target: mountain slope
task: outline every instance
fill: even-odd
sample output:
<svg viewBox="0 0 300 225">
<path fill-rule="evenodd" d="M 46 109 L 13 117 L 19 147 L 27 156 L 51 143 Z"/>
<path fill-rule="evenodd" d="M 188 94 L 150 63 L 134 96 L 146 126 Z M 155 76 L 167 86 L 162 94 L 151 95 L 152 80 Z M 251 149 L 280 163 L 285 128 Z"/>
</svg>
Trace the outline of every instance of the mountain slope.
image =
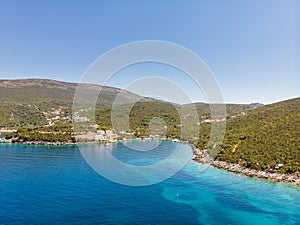
<svg viewBox="0 0 300 225">
<path fill-rule="evenodd" d="M 222 149 L 218 154 L 217 159 L 223 161 L 240 164 L 242 166 L 259 170 L 274 170 L 279 164 L 283 164 L 282 168 L 277 168 L 279 172 L 292 173 L 300 170 L 300 102 L 300 98 L 296 98 L 258 108 L 253 110 L 246 116 L 228 120 L 227 125 L 227 129 L 224 141 L 222 145 Z"/>
<path fill-rule="evenodd" d="M 77 84 L 45 79 L 21 79 L 19 80 L 0 80 L 0 102 L 5 103 L 5 102 L 14 103 L 29 103 L 51 102 L 55 101 L 59 103 L 71 104 L 72 103 L 77 86 Z M 142 101 L 154 101 L 154 99 L 149 98 L 145 98 L 130 92 L 117 88 L 112 87 L 89 84 L 82 84 L 82 88 L 83 87 L 92 92 L 98 92 L 101 88 L 101 101 L 99 101 L 99 105 L 110 105 L 118 94 L 120 94 L 129 101 L 134 101 L 137 99 L 142 98 Z"/>
<path fill-rule="evenodd" d="M 0 80 L 0 127 L 14 128 L 28 126 L 38 126 L 45 125 L 47 115 L 51 114 L 56 115 L 58 108 L 65 117 L 71 117 L 71 112 L 72 104 L 77 85 L 76 83 L 70 83 L 52 80 L 42 79 L 22 79 L 20 80 Z M 144 120 L 144 123 L 133 120 L 133 127 L 137 127 L 139 123 L 145 125 L 152 115 L 161 116 L 174 120 L 174 126 L 180 123 L 178 119 L 174 119 L 174 108 L 171 103 L 164 102 L 151 98 L 143 97 L 121 89 L 111 87 L 88 84 L 80 84 L 86 90 L 86 94 L 96 94 L 101 88 L 101 95 L 97 101 L 97 114 L 98 122 L 105 126 L 110 126 L 110 108 L 117 95 L 120 95 L 124 103 L 136 102 L 136 101 L 148 103 L 141 108 L 137 106 L 134 113 L 137 120 Z M 252 105 L 230 104 L 227 107 L 227 113 L 230 115 L 252 109 Z M 205 118 L 210 118 L 210 109 L 208 104 L 202 103 L 196 103 L 198 114 Z M 189 105 L 183 105 L 182 108 L 185 108 L 187 114 L 189 111 Z M 89 99 L 87 95 L 87 101 Z"/>
<path fill-rule="evenodd" d="M 74 96 L 77 87 L 77 83 L 70 83 L 52 80 L 42 79 L 22 79 L 18 80 L 0 80 L 0 127 L 13 127 L 32 126 L 45 125 L 46 118 L 45 114 L 58 108 L 67 109 L 67 114 L 70 114 Z M 82 84 L 82 87 L 86 88 L 88 94 L 98 93 L 101 88 L 101 94 L 97 101 L 97 107 L 111 106 L 117 95 L 121 95 L 125 102 L 146 101 L 156 101 L 155 99 L 142 97 L 133 93 L 116 88 L 89 84 Z"/>
</svg>

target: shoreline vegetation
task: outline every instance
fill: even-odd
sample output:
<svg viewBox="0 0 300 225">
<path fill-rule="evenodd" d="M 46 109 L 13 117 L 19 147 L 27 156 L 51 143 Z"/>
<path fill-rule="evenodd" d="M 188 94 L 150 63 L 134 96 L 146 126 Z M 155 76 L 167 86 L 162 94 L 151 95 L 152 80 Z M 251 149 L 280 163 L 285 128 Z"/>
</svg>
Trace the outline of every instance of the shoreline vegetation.
<svg viewBox="0 0 300 225">
<path fill-rule="evenodd" d="M 192 145 L 196 161 L 208 163 L 220 168 L 252 177 L 299 184 L 300 162 L 300 135 L 299 131 L 300 121 L 300 97 L 265 105 L 257 103 L 245 104 L 218 104 L 198 103 L 179 105 L 144 97 L 112 87 L 85 84 L 86 93 L 82 97 L 88 101 L 72 109 L 77 84 L 50 80 L 32 79 L 25 80 L 0 80 L 0 137 L 5 137 L 2 142 L 43 145 L 67 145 L 104 142 L 103 143 L 117 142 L 125 139 L 129 140 L 142 139 L 163 139 L 181 142 Z M 95 110 L 89 107 L 90 103 L 88 96 L 97 92 L 103 88 L 103 95 L 99 96 L 95 105 Z M 117 95 L 122 95 L 123 103 L 111 109 Z M 218 134 L 211 131 L 218 129 L 225 138 L 218 140 Z M 212 117 L 212 107 L 215 112 Z M 119 125 L 114 128 L 113 123 Z M 227 110 L 224 115 L 224 106 Z M 128 115 L 128 107 L 131 107 Z M 209 155 L 214 156 L 210 160 Z"/>
<path fill-rule="evenodd" d="M 247 177 L 256 178 L 273 181 L 274 182 L 281 182 L 291 184 L 298 186 L 300 186 L 300 172 L 297 172 L 293 174 L 276 173 L 275 171 L 261 171 L 253 169 L 243 167 L 238 164 L 230 163 L 225 161 L 221 161 L 215 160 L 206 153 L 206 151 L 202 151 L 194 147 L 192 147 L 195 156 L 193 160 L 199 163 L 205 164 L 209 164 L 217 168 L 226 170 L 226 171 L 242 175 Z"/>
<path fill-rule="evenodd" d="M 238 164 L 230 163 L 229 162 L 216 160 L 208 154 L 206 150 L 201 150 L 197 148 L 194 144 L 191 144 L 186 141 L 182 141 L 178 139 L 160 139 L 158 140 L 170 141 L 174 142 L 187 144 L 191 146 L 194 156 L 193 161 L 204 164 L 208 164 L 217 168 L 226 170 L 226 171 L 242 175 L 247 177 L 256 178 L 264 180 L 269 180 L 275 182 L 281 182 L 294 185 L 296 186 L 300 186 L 300 172 L 298 172 L 291 174 L 277 173 L 273 171 L 261 171 L 253 169 L 243 167 Z M 76 142 L 72 141 L 64 142 L 35 141 L 13 141 L 10 139 L 0 139 L 0 143 L 7 143 L 29 145 L 58 145 L 56 146 L 63 145 L 70 145 L 93 144 L 100 144 L 98 143 L 106 144 L 117 143 L 117 141 L 113 141 L 101 142 L 97 141 L 83 142 Z M 134 139 L 126 139 L 126 141 L 135 140 L 153 140 L 153 138 L 138 138 Z"/>
</svg>

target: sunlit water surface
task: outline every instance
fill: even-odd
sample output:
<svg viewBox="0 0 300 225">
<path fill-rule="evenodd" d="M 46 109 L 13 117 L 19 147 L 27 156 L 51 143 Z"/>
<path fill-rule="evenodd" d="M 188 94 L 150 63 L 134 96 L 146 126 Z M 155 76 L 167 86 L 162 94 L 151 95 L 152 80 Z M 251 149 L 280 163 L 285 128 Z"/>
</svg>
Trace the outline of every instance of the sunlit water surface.
<svg viewBox="0 0 300 225">
<path fill-rule="evenodd" d="M 107 224 L 261 224 L 265 225 L 280 224 L 300 224 L 300 188 L 289 185 L 248 178 L 211 167 L 203 171 L 200 164 L 190 161 L 182 170 L 172 177 L 160 183 L 154 185 L 138 187 L 126 186 L 109 181 L 98 174 L 86 163 L 77 147 L 73 146 L 33 146 L 0 144 L 0 224 L 94 224 L 98 223 Z M 137 166 L 153 164 L 167 157 L 177 147 L 185 151 L 190 151 L 189 147 L 183 144 L 168 142 L 162 142 L 156 149 L 146 152 L 129 150 L 121 143 L 105 147 L 119 160 Z M 81 146 L 82 150 L 96 147 L 94 146 Z M 146 144 L 140 141 L 140 145 Z M 99 158 L 100 163 L 104 159 Z"/>
</svg>

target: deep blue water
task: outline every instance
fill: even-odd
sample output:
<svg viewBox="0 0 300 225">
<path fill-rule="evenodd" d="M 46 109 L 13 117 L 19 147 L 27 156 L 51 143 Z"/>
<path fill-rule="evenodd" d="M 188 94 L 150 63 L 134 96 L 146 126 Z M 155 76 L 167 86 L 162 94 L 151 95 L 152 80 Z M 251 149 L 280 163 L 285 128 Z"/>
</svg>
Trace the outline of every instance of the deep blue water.
<svg viewBox="0 0 300 225">
<path fill-rule="evenodd" d="M 300 224 L 300 188 L 288 185 L 248 178 L 211 167 L 202 172 L 200 164 L 190 161 L 182 170 L 172 177 L 160 183 L 148 186 L 135 187 L 122 185 L 109 181 L 98 174 L 87 164 L 76 146 L 33 146 L 0 144 L 0 224 L 126 224 L 261 224 L 265 225 L 280 224 Z M 128 150 L 122 144 L 114 145 L 108 147 L 114 156 L 120 160 L 135 165 L 148 165 L 165 158 L 176 145 L 183 149 L 187 150 L 185 145 L 168 142 L 163 142 L 157 149 L 146 152 L 140 152 Z M 80 148 L 90 148 L 90 146 Z M 110 169 L 114 172 L 114 168 Z"/>
</svg>

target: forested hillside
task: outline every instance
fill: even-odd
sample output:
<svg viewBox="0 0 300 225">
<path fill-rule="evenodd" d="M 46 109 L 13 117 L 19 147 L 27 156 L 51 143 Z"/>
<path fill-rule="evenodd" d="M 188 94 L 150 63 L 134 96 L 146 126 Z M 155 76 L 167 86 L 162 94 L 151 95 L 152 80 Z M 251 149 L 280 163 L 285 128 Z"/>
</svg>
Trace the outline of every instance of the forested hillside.
<svg viewBox="0 0 300 225">
<path fill-rule="evenodd" d="M 70 114 L 73 102 L 74 95 L 77 87 L 77 83 L 70 83 L 52 80 L 42 79 L 23 79 L 19 80 L 0 80 L 0 127 L 11 128 L 15 128 L 27 126 L 33 127 L 38 126 L 42 126 L 46 124 L 47 115 L 58 110 L 62 111 L 62 114 Z M 111 106 L 116 96 L 120 94 L 125 101 L 129 102 L 133 102 L 139 99 L 142 101 L 155 101 L 154 99 L 148 98 L 144 98 L 133 93 L 116 88 L 104 86 L 100 86 L 91 84 L 84 84 L 83 87 L 87 89 L 87 94 L 92 93 L 98 93 L 101 88 L 101 94 L 97 101 L 97 107 Z"/>
<path fill-rule="evenodd" d="M 217 157 L 218 160 L 234 163 L 238 163 L 242 166 L 259 170 L 273 170 L 280 165 L 277 172 L 292 173 L 300 170 L 300 97 L 286 101 L 264 106 L 253 110 L 246 116 L 235 118 L 231 118 L 227 121 L 226 128 L 226 133 L 222 148 Z M 207 141 L 206 135 L 209 131 L 210 126 L 206 124 L 206 132 L 202 133 L 198 146 L 203 149 Z"/>
</svg>

